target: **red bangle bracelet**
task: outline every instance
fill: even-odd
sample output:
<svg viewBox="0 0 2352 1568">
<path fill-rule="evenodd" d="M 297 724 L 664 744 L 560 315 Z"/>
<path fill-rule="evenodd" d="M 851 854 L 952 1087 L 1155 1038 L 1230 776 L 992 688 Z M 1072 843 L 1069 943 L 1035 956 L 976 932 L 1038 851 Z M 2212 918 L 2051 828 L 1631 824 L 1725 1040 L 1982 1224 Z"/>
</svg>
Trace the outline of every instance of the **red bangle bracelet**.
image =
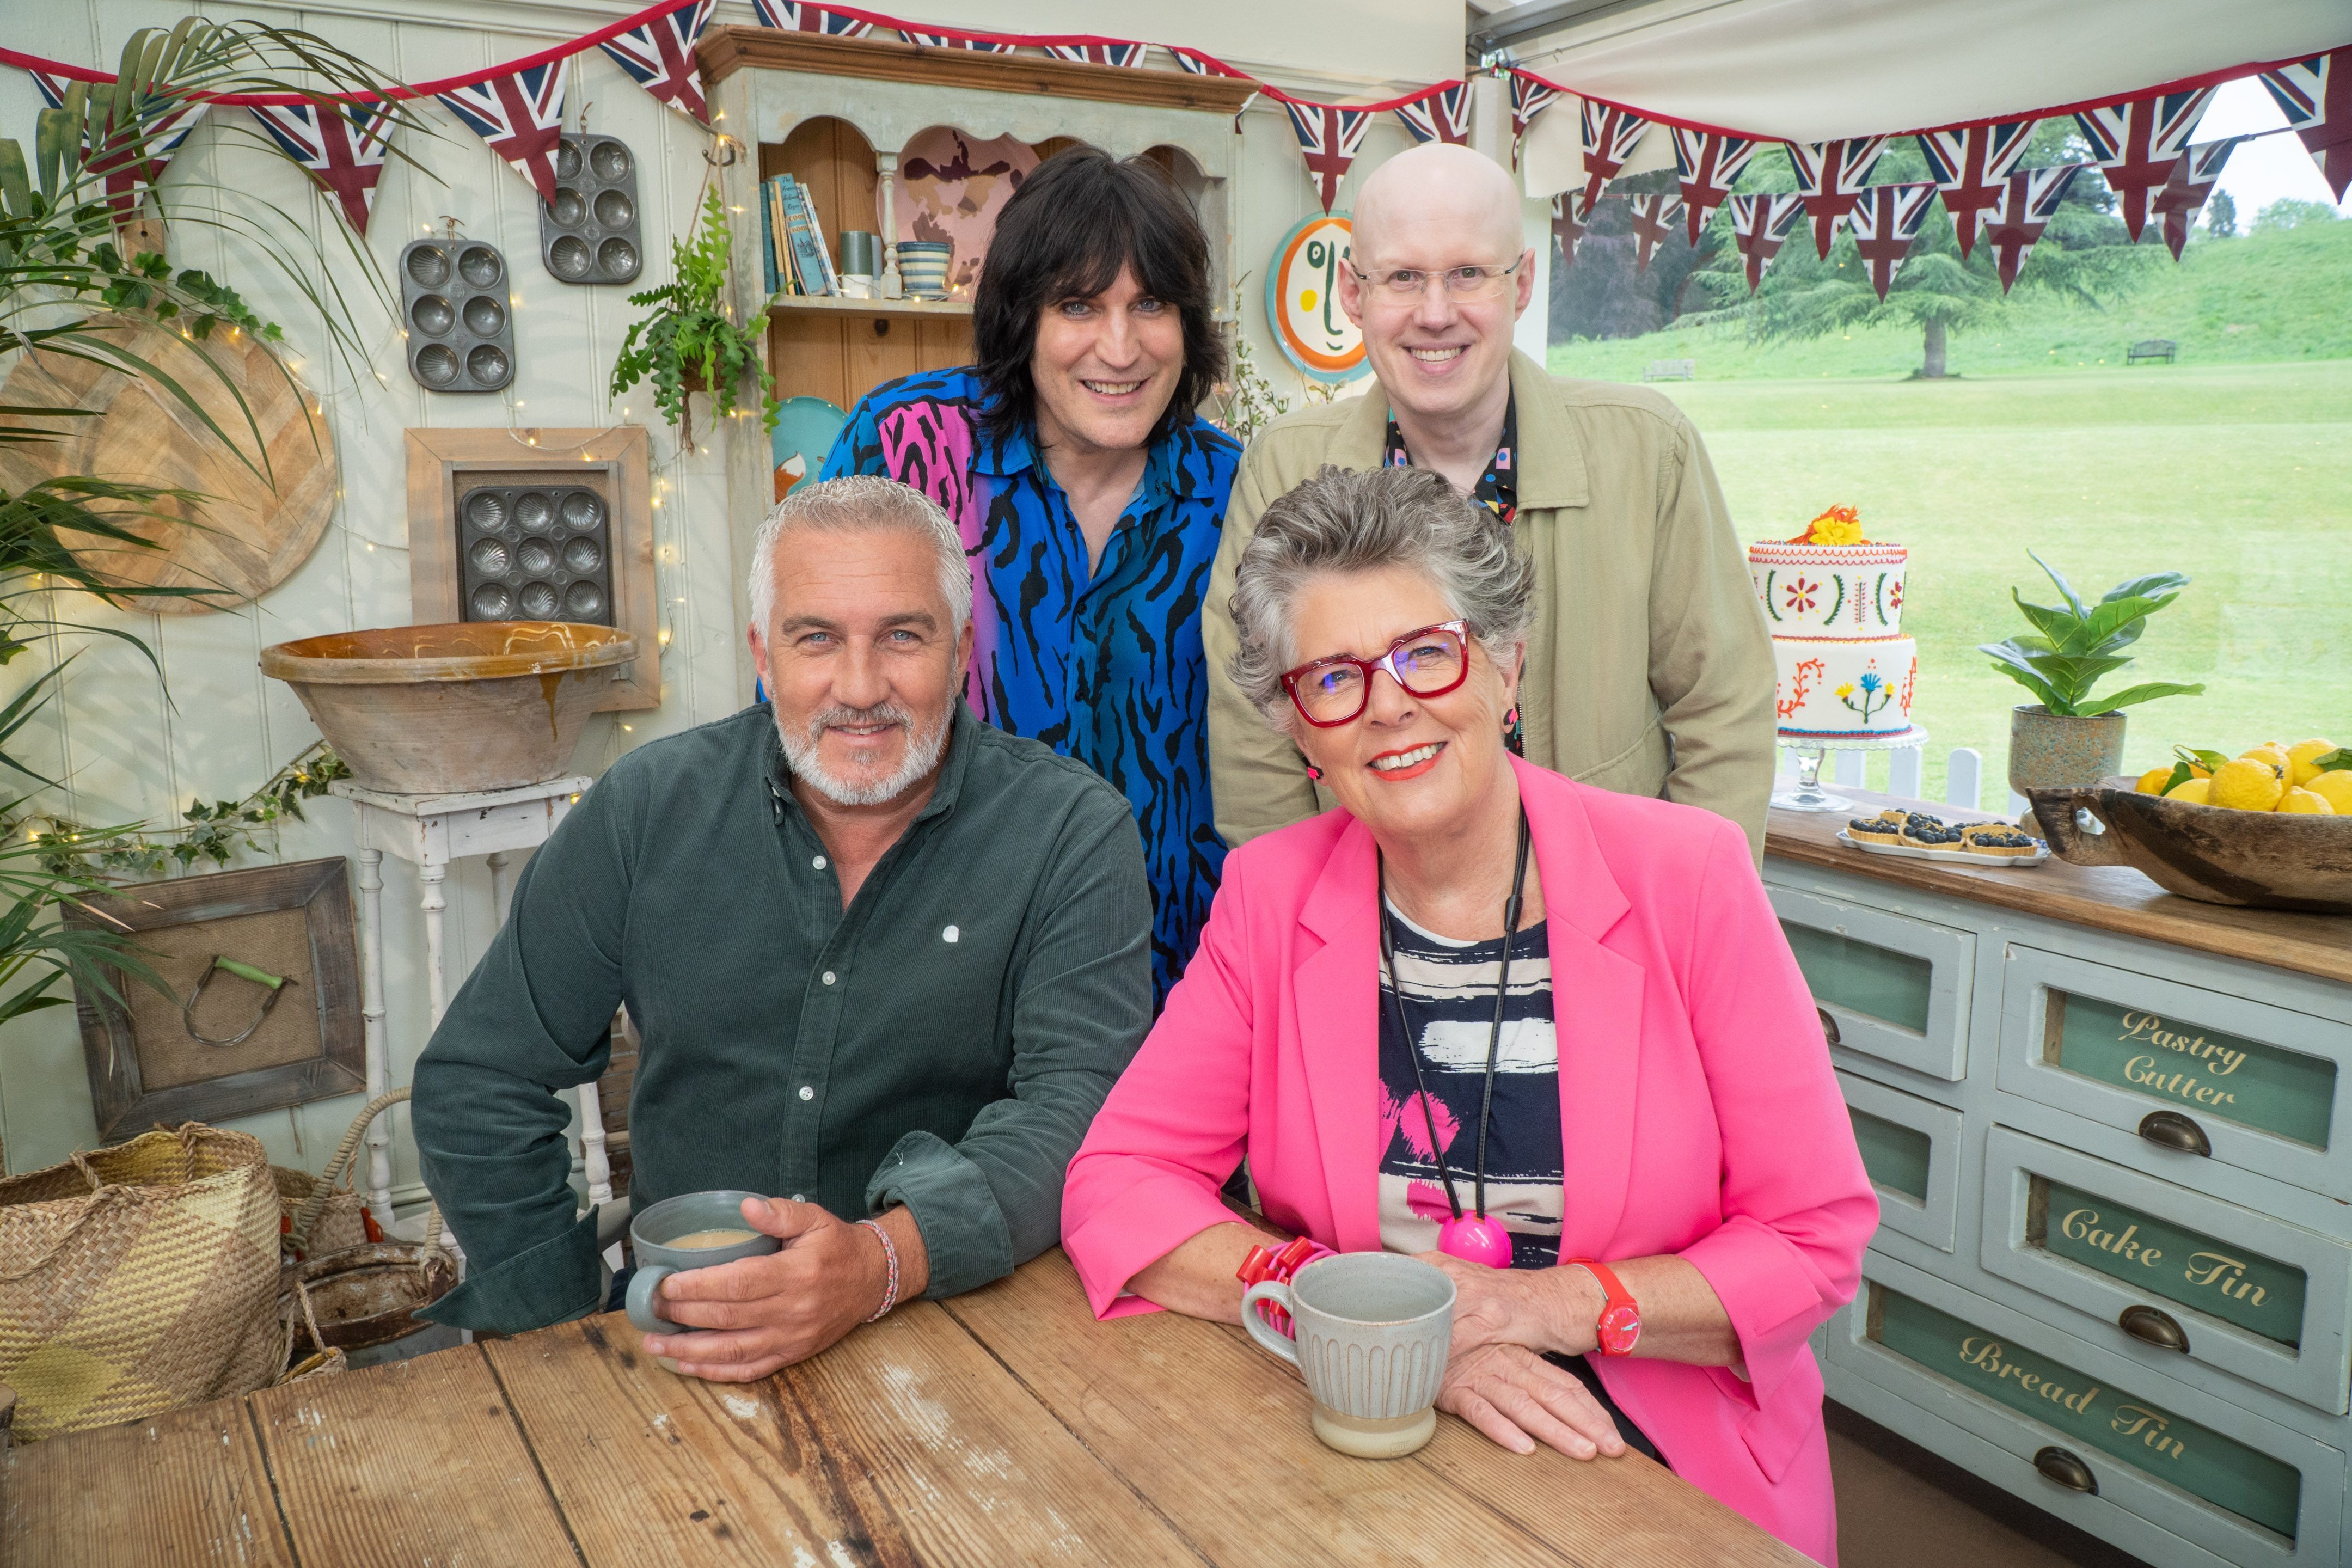
<svg viewBox="0 0 2352 1568">
<path fill-rule="evenodd" d="M 1301 1268 L 1321 1258 L 1335 1255 L 1335 1251 L 1302 1235 L 1278 1249 L 1261 1245 L 1253 1247 L 1235 1273 L 1245 1287 L 1267 1279 L 1289 1282 Z M 1263 1320 L 1282 1333 L 1290 1332 L 1288 1314 L 1274 1303 L 1262 1301 L 1257 1305 Z"/>
</svg>

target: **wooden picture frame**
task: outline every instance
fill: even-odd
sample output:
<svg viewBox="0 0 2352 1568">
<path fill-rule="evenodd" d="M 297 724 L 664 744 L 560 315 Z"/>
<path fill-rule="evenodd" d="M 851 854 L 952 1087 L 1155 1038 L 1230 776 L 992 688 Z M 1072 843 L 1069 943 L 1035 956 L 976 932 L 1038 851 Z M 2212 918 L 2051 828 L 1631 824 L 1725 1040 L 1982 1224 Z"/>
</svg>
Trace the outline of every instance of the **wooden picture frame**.
<svg viewBox="0 0 2352 1568">
<path fill-rule="evenodd" d="M 151 952 L 146 961 L 173 984 L 211 966 L 200 954 L 258 942 L 273 947 L 292 983 L 264 1014 L 250 1040 L 223 1047 L 170 1037 L 170 1025 L 186 1033 L 178 1006 L 120 970 L 108 971 L 121 1001 L 77 989 L 76 1005 L 99 1135 L 106 1142 L 189 1120 L 209 1121 L 362 1091 L 365 1087 L 365 1044 L 353 908 L 346 860 L 331 858 L 132 885 L 64 910 L 68 925 L 125 931 Z M 260 988 L 234 976 L 214 975 L 221 994 L 210 1008 L 228 1013 L 230 1031 Z"/>
<path fill-rule="evenodd" d="M 598 491 L 608 510 L 614 626 L 635 635 L 638 650 L 634 661 L 618 666 L 611 691 L 596 703 L 595 711 L 646 710 L 659 706 L 661 655 L 651 519 L 649 437 L 644 426 L 624 425 L 602 428 L 486 428 L 422 427 L 406 429 L 408 533 L 414 625 L 446 624 L 463 619 L 456 511 L 458 494 L 478 483 L 583 485 Z"/>
</svg>

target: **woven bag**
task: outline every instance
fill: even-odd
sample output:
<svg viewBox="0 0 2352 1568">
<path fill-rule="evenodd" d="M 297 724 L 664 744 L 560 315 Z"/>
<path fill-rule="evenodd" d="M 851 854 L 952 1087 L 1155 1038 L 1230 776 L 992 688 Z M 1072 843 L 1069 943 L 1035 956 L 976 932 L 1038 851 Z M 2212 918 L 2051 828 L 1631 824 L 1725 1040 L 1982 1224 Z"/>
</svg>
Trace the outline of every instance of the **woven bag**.
<svg viewBox="0 0 2352 1568">
<path fill-rule="evenodd" d="M 273 1165 L 270 1170 L 280 1210 L 280 1230 L 285 1245 L 299 1258 L 320 1257 L 377 1239 L 368 1234 L 365 1198 L 350 1186 L 347 1170 L 343 1184 L 331 1185 L 307 1239 L 298 1232 L 299 1214 L 321 1183 L 319 1178 L 301 1171 Z"/>
<path fill-rule="evenodd" d="M 252 1136 L 192 1122 L 0 1183 L 0 1380 L 19 1394 L 15 1435 L 23 1443 L 248 1392 L 270 1382 L 284 1352 L 277 1309 L 280 1204 L 263 1145 Z"/>
</svg>

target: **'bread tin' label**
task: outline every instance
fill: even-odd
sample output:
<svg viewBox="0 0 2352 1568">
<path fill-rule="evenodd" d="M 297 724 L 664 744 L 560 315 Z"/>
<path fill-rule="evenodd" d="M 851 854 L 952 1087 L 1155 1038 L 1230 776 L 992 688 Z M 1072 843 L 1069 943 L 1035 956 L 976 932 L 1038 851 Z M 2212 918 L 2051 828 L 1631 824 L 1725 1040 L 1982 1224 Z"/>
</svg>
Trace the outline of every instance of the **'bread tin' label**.
<svg viewBox="0 0 2352 1568">
<path fill-rule="evenodd" d="M 2336 1063 L 2212 1029 L 2190 1020 L 2052 990 L 2046 1051 L 2062 1069 L 2126 1089 L 2196 1117 L 2214 1117 L 2320 1148 L 2328 1147 Z"/>
<path fill-rule="evenodd" d="M 2119 1388 L 2113 1387 L 1873 1281 L 1872 1336 L 1890 1352 L 2053 1429 L 2066 1441 L 2094 1448 L 2215 1505 L 2292 1539 L 2297 1530 L 2301 1476 L 2299 1469 Z"/>
<path fill-rule="evenodd" d="M 2036 1175 L 2028 1242 L 2123 1282 L 2136 1291 L 2169 1300 L 2288 1346 L 2300 1344 L 2306 1279 L 2303 1270 L 2087 1192 Z"/>
</svg>

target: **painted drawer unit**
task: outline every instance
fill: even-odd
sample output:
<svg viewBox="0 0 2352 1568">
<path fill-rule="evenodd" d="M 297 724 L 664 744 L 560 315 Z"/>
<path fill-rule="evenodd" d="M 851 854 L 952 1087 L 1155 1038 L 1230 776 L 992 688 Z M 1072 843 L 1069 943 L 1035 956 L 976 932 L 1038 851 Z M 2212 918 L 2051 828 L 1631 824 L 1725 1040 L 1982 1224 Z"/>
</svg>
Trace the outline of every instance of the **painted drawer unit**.
<svg viewBox="0 0 2352 1568">
<path fill-rule="evenodd" d="M 1977 942 L 1973 933 L 1785 886 L 1769 886 L 1768 893 L 1822 1017 L 1832 1047 L 1882 1060 L 1943 1080 L 1958 1082 L 1966 1074 L 1969 999 Z"/>
<path fill-rule="evenodd" d="M 2352 1060 L 2352 1025 L 2142 973 L 2012 944 L 2005 953 L 1997 1084 L 2001 1090 L 2137 1133 L 2151 1145 L 2158 1170 L 2186 1185 L 2197 1186 L 2196 1162 L 2208 1158 L 2342 1200 L 2352 1199 L 2352 1139 L 2336 1136 L 2351 1113 L 2352 1078 L 2339 1065 Z"/>
<path fill-rule="evenodd" d="M 1881 1230 L 1892 1230 L 1948 1253 L 1954 1249 L 1961 1173 L 1962 1113 L 1848 1072 L 1836 1073 L 1864 1165 L 1881 1203 Z"/>
<path fill-rule="evenodd" d="M 2175 1374 L 2227 1394 L 2219 1380 L 2194 1374 L 2208 1367 L 2266 1387 L 2335 1415 L 2346 1414 L 2351 1366 L 2352 1244 L 1999 1125 L 1988 1137 L 1980 1262 L 1985 1269 L 2089 1316 L 2074 1331 L 2150 1364 L 2177 1363 Z"/>
<path fill-rule="evenodd" d="M 1829 1355 L 1832 1397 L 1850 1378 L 1863 1380 L 1930 1418 L 1972 1436 L 2001 1458 L 1991 1464 L 1974 1455 L 1969 1467 L 2089 1531 L 2159 1563 L 2218 1559 L 2248 1567 L 2337 1563 L 2344 1522 L 2345 1456 L 2331 1447 L 1895 1260 L 1873 1252 L 1865 1258 L 1864 1293 L 1830 1325 Z M 1932 1433 L 1914 1422 L 1906 1434 L 1937 1447 Z"/>
</svg>

